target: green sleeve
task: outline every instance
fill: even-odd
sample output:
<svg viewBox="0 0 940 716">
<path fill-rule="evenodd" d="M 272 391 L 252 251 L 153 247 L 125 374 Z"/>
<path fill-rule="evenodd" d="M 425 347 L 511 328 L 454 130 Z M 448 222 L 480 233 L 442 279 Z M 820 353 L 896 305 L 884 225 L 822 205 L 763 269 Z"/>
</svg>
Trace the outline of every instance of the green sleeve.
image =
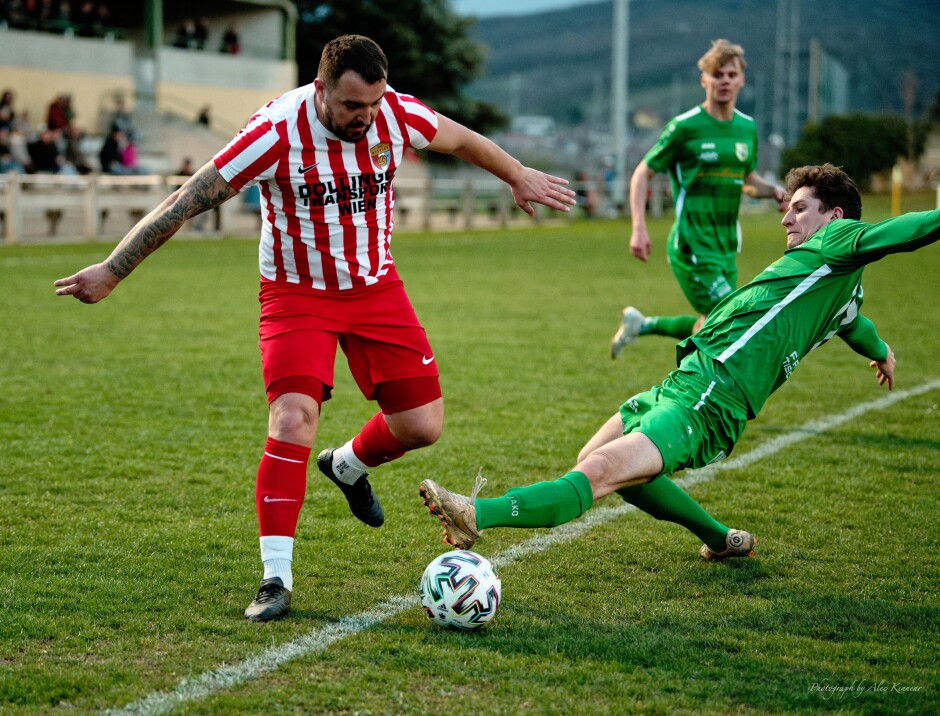
<svg viewBox="0 0 940 716">
<path fill-rule="evenodd" d="M 826 262 L 835 269 L 852 269 L 879 260 L 889 254 L 913 251 L 940 239 L 940 209 L 922 212 L 913 212 L 889 219 L 876 224 L 869 224 L 848 220 L 840 220 L 832 222 L 823 243 L 823 251 Z"/>
<path fill-rule="evenodd" d="M 681 145 L 680 130 L 678 123 L 673 119 L 668 123 L 654 146 L 645 155 L 644 160 L 649 168 L 658 173 L 666 173 L 676 161 L 676 150 Z"/>
<path fill-rule="evenodd" d="M 888 357 L 888 346 L 880 337 L 873 322 L 861 313 L 855 319 L 838 334 L 855 352 L 871 360 L 882 361 Z"/>
</svg>

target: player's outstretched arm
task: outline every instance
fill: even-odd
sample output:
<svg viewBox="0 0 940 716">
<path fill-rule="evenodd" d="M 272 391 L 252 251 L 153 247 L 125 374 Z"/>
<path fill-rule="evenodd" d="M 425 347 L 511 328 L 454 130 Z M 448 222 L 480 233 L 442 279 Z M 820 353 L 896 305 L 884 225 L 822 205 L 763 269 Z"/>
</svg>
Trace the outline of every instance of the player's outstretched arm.
<svg viewBox="0 0 940 716">
<path fill-rule="evenodd" d="M 883 385 L 887 384 L 889 391 L 893 389 L 894 377 L 894 373 L 896 362 L 894 354 L 890 346 L 887 346 L 888 350 L 887 358 L 881 361 L 873 360 L 870 363 L 870 367 L 876 368 L 876 378 L 879 385 Z"/>
<path fill-rule="evenodd" d="M 530 202 L 535 202 L 556 210 L 567 212 L 570 206 L 576 203 L 575 192 L 567 187 L 568 181 L 525 166 L 488 139 L 464 126 L 442 115 L 438 115 L 438 130 L 428 149 L 439 152 L 452 154 L 493 174 L 510 186 L 516 205 L 530 215 L 535 215 Z"/>
<path fill-rule="evenodd" d="M 115 248 L 105 262 L 92 265 L 71 276 L 54 281 L 57 296 L 72 296 L 85 303 L 95 303 L 108 296 L 120 281 L 130 274 L 139 263 L 161 246 L 181 228 L 185 221 L 209 209 L 219 205 L 237 193 L 220 175 L 214 164 L 210 161 L 145 217 L 138 222 Z"/>
</svg>

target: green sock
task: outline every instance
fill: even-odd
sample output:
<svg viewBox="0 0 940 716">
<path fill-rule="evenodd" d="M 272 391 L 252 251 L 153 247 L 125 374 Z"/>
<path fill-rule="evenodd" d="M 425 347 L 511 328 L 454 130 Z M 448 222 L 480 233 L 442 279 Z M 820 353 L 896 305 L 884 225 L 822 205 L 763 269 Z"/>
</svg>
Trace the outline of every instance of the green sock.
<svg viewBox="0 0 940 716">
<path fill-rule="evenodd" d="M 679 315 L 681 316 L 653 317 L 648 317 L 641 328 L 640 335 L 649 334 L 668 336 L 683 339 L 692 335 L 696 321 L 698 320 L 698 316 Z"/>
<path fill-rule="evenodd" d="M 725 538 L 730 529 L 714 519 L 690 496 L 666 476 L 660 476 L 652 481 L 638 486 L 623 488 L 617 491 L 624 500 L 656 518 L 676 523 L 688 529 L 713 550 L 722 551 L 726 549 Z"/>
<path fill-rule="evenodd" d="M 494 527 L 552 527 L 571 521 L 586 512 L 593 505 L 593 490 L 586 476 L 579 472 L 571 472 L 555 481 L 545 481 L 524 487 L 510 489 L 505 496 L 497 498 L 477 498 L 475 502 L 477 529 Z"/>
</svg>

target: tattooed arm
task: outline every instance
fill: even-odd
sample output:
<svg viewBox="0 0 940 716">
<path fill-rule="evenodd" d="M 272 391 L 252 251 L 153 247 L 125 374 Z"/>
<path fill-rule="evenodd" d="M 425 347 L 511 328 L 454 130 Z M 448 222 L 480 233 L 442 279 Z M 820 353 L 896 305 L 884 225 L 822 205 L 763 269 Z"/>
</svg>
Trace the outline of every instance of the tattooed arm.
<svg viewBox="0 0 940 716">
<path fill-rule="evenodd" d="M 161 246 L 178 231 L 187 220 L 223 203 L 237 193 L 220 175 L 214 164 L 211 160 L 137 224 L 130 231 L 116 247 L 105 262 L 90 266 L 72 276 L 55 281 L 56 295 L 66 296 L 71 295 L 85 303 L 96 303 L 104 298 L 148 256 Z"/>
</svg>

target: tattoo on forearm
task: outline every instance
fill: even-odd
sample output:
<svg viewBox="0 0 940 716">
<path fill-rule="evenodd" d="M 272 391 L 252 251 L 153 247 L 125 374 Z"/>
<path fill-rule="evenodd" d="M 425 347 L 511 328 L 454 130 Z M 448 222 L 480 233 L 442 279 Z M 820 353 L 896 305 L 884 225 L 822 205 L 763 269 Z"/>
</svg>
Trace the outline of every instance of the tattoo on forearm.
<svg viewBox="0 0 940 716">
<path fill-rule="evenodd" d="M 161 246 L 178 231 L 187 220 L 221 204 L 237 193 L 219 174 L 210 162 L 186 182 L 183 186 L 137 224 L 122 241 L 114 255 L 106 262 L 109 269 L 118 279 L 124 279 L 144 259 Z"/>
</svg>

